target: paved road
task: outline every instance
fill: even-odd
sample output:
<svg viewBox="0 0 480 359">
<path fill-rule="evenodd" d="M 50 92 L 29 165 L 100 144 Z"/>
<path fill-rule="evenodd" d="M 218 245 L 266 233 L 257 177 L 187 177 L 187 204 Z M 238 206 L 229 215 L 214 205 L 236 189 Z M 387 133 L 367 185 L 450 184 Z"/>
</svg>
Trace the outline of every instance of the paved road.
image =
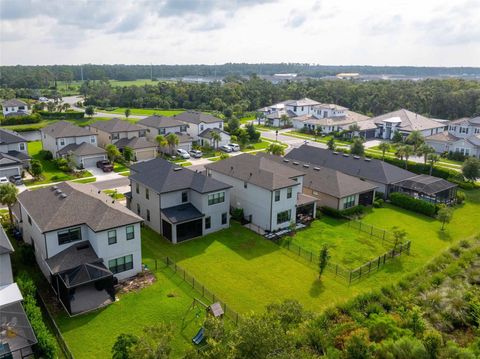
<svg viewBox="0 0 480 359">
<path fill-rule="evenodd" d="M 111 189 L 119 188 L 129 186 L 129 181 L 128 177 L 121 176 L 123 177 L 121 178 L 113 179 L 102 181 L 94 182 L 90 183 L 95 187 L 100 190 Z"/>
<path fill-rule="evenodd" d="M 71 107 L 74 110 L 83 112 L 85 110 L 84 109 L 76 106 L 76 103 L 83 100 L 83 97 L 79 96 L 67 96 L 62 98 L 63 103 L 68 103 Z M 98 111 L 92 116 L 95 117 L 101 117 L 116 118 L 125 116 L 123 114 L 119 114 L 104 112 L 98 112 Z M 129 118 L 138 119 L 142 119 L 148 116 L 138 115 L 130 115 Z"/>
</svg>

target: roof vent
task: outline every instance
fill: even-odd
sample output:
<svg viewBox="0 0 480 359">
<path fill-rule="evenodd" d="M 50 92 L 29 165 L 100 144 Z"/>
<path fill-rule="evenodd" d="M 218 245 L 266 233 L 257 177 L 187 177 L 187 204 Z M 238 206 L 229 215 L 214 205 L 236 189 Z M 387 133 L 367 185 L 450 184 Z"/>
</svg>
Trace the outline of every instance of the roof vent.
<svg viewBox="0 0 480 359">
<path fill-rule="evenodd" d="M 172 171 L 179 171 L 183 168 L 181 167 L 176 167 L 172 169 L 174 170 Z"/>
<path fill-rule="evenodd" d="M 321 168 L 317 167 L 312 168 L 316 171 L 320 171 L 320 169 Z"/>
<path fill-rule="evenodd" d="M 308 168 L 309 168 L 309 164 L 303 164 L 303 167 Z"/>
<path fill-rule="evenodd" d="M 371 162 L 371 158 L 365 158 L 365 161 L 370 162 Z"/>
<path fill-rule="evenodd" d="M 339 152 L 335 151 L 331 152 L 335 155 L 338 155 Z"/>
<path fill-rule="evenodd" d="M 288 159 L 284 158 L 283 161 L 288 163 L 290 161 Z"/>
<path fill-rule="evenodd" d="M 60 195 L 60 199 L 61 198 L 63 199 L 67 197 L 67 194 L 63 193 L 61 193 Z"/>
<path fill-rule="evenodd" d="M 57 190 L 58 188 L 59 187 L 55 185 L 51 187 L 51 190 Z"/>
<path fill-rule="evenodd" d="M 57 188 L 54 192 L 57 196 L 59 194 L 63 192 L 61 190 Z"/>
<path fill-rule="evenodd" d="M 354 159 L 358 159 L 356 160 L 360 159 L 360 157 L 356 155 L 355 154 Z"/>
<path fill-rule="evenodd" d="M 343 153 L 344 158 L 345 157 L 349 157 L 349 154 L 347 153 Z"/>
<path fill-rule="evenodd" d="M 299 163 L 295 161 L 293 163 L 294 165 L 298 165 Z"/>
</svg>

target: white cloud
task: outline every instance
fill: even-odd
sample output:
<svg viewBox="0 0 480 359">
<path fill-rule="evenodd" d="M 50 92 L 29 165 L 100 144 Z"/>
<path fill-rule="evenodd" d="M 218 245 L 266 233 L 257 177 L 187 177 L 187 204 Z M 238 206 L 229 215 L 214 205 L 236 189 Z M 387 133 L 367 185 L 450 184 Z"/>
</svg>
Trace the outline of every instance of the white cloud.
<svg viewBox="0 0 480 359">
<path fill-rule="evenodd" d="M 0 0 L 0 59 L 2 64 L 105 63 L 182 63 L 267 62 L 292 62 L 334 64 L 410 65 L 429 66 L 480 66 L 480 0 L 453 3 L 447 0 L 411 0 L 395 1 L 373 0 L 262 0 L 48 0 Z"/>
</svg>

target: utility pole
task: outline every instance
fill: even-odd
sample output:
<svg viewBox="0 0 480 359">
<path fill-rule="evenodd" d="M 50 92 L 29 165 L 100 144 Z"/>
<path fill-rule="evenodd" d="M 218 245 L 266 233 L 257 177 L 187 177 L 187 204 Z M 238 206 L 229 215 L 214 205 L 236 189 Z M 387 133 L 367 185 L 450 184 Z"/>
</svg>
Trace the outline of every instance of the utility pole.
<svg viewBox="0 0 480 359">
<path fill-rule="evenodd" d="M 81 80 L 83 83 L 84 79 L 83 72 L 83 67 L 84 66 L 80 65 L 81 66 L 80 71 L 81 69 Z"/>
<path fill-rule="evenodd" d="M 151 81 L 153 81 L 153 65 L 151 62 L 150 69 L 150 73 Z"/>
</svg>

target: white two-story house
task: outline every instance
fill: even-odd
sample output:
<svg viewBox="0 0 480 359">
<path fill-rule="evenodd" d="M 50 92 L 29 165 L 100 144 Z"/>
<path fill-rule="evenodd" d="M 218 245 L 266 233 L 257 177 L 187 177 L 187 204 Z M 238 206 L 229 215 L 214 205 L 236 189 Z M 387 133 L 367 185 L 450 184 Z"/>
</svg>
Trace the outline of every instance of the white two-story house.
<svg viewBox="0 0 480 359">
<path fill-rule="evenodd" d="M 452 152 L 459 152 L 466 156 L 480 157 L 480 116 L 472 118 L 463 118 L 452 121 L 448 124 L 448 129 L 441 133 L 431 136 L 425 138 L 425 142 L 434 148 L 437 153 Z"/>
<path fill-rule="evenodd" d="M 17 133 L 9 130 L 0 129 L 0 177 L 9 177 L 15 175 L 21 175 L 23 169 L 28 167 L 29 165 L 30 158 L 28 154 L 27 140 Z"/>
<path fill-rule="evenodd" d="M 230 185 L 208 177 L 203 174 L 176 165 L 160 158 L 132 165 L 130 178 L 131 186 L 131 194 L 127 202 L 128 207 L 142 217 L 147 225 L 173 243 L 177 243 L 194 238 L 229 227 L 230 193 Z"/>
<path fill-rule="evenodd" d="M 243 210 L 244 218 L 265 231 L 275 231 L 289 226 L 292 222 L 296 222 L 297 205 L 304 206 L 315 203 L 315 198 L 302 195 L 304 173 L 296 169 L 288 167 L 264 157 L 244 154 L 206 165 L 207 176 L 228 184 L 232 186 L 230 201 L 232 207 Z"/>
<path fill-rule="evenodd" d="M 2 102 L 1 101 L 3 115 L 6 116 L 21 116 L 29 114 L 29 111 L 28 104 L 20 100 L 16 99 L 9 99 L 11 100 L 6 100 Z"/>
<path fill-rule="evenodd" d="M 73 314 L 91 310 L 111 302 L 114 298 L 113 286 L 116 280 L 122 280 L 135 275 L 141 271 L 141 237 L 140 226 L 142 219 L 114 200 L 90 185 L 64 182 L 57 185 L 32 191 L 25 191 L 18 195 L 18 203 L 13 210 L 16 226 L 21 233 L 24 241 L 32 246 L 40 270 L 50 283 L 60 301 L 69 313 Z"/>
<path fill-rule="evenodd" d="M 188 125 L 172 117 L 169 117 L 153 115 L 145 118 L 139 121 L 138 124 L 146 128 L 146 135 L 149 141 L 155 142 L 158 135 L 166 136 L 171 133 L 177 135 L 179 141 L 177 148 L 180 148 L 189 151 L 192 149 L 192 143 L 193 139 L 187 132 Z M 161 149 L 164 151 L 167 149 Z"/>
<path fill-rule="evenodd" d="M 95 167 L 97 161 L 106 160 L 106 151 L 97 145 L 97 135 L 89 131 L 88 129 L 73 125 L 72 123 L 65 121 L 59 121 L 41 129 L 41 134 L 43 150 L 50 151 L 54 158 L 64 157 L 68 155 L 72 155 L 77 166 L 84 168 Z"/>
<path fill-rule="evenodd" d="M 199 145 L 220 146 L 225 145 L 231 142 L 230 135 L 224 131 L 224 125 L 223 120 L 212 115 L 196 111 L 187 111 L 174 116 L 176 120 L 188 125 L 187 132 Z M 213 131 L 219 133 L 221 140 L 217 143 L 214 144 L 211 135 Z"/>
</svg>

